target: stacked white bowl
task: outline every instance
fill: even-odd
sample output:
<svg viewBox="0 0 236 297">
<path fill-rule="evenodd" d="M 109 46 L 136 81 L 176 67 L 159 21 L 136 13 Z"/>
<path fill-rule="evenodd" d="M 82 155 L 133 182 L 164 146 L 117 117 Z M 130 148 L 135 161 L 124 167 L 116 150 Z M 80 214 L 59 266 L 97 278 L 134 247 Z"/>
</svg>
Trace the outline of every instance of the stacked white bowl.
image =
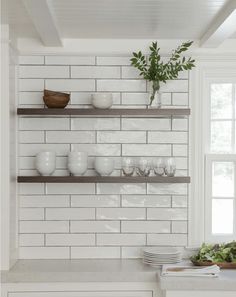
<svg viewBox="0 0 236 297">
<path fill-rule="evenodd" d="M 113 158 L 107 157 L 96 157 L 95 159 L 94 166 L 95 170 L 102 176 L 107 176 L 111 174 L 113 172 L 114 168 L 114 162 Z"/>
<path fill-rule="evenodd" d="M 36 168 L 39 173 L 44 176 L 46 176 L 50 175 L 55 171 L 56 165 L 56 153 L 51 151 L 45 151 L 38 153 L 36 156 Z"/>
<path fill-rule="evenodd" d="M 76 176 L 78 176 L 82 175 L 87 171 L 88 163 L 87 158 L 88 160 L 87 154 L 86 152 L 74 151 L 73 151 L 68 154 L 68 168 L 71 173 Z"/>
<path fill-rule="evenodd" d="M 182 254 L 181 251 L 174 247 L 150 247 L 152 248 L 147 248 L 143 249 L 143 262 L 152 266 L 158 266 L 166 264 L 172 264 L 180 262 L 182 258 Z"/>
</svg>

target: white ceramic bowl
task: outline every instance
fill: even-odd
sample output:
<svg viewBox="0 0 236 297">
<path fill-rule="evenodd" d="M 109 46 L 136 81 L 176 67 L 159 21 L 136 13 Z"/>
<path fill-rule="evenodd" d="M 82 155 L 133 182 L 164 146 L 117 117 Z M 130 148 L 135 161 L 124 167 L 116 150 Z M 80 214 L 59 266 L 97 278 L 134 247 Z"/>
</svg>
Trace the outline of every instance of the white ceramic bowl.
<svg viewBox="0 0 236 297">
<path fill-rule="evenodd" d="M 85 160 L 87 163 L 87 154 L 86 152 L 76 151 L 71 151 L 70 153 L 69 151 L 68 158 L 69 163 L 70 161 L 74 161 Z"/>
<path fill-rule="evenodd" d="M 83 175 L 87 170 L 87 162 L 71 162 L 73 163 L 68 163 L 68 168 L 71 173 L 76 176 Z"/>
<path fill-rule="evenodd" d="M 47 176 L 52 174 L 55 170 L 55 162 L 36 162 L 36 168 L 39 173 L 43 176 Z"/>
<path fill-rule="evenodd" d="M 56 165 L 56 153 L 51 151 L 44 151 L 46 152 L 41 152 L 36 155 L 36 159 L 35 164 L 37 170 L 41 175 L 45 176 L 50 175 L 55 171 Z"/>
<path fill-rule="evenodd" d="M 94 107 L 100 109 L 107 109 L 111 107 L 113 103 L 112 93 L 96 93 L 91 95 L 91 102 Z"/>
<path fill-rule="evenodd" d="M 36 162 L 44 161 L 51 162 L 55 162 L 56 157 L 56 153 L 52 151 L 41 151 L 43 152 L 39 152 L 36 156 Z"/>
<path fill-rule="evenodd" d="M 95 170 L 101 175 L 103 176 L 107 176 L 111 174 L 113 172 L 114 168 L 114 160 L 112 158 L 104 157 L 96 157 L 95 159 L 94 166 Z"/>
</svg>

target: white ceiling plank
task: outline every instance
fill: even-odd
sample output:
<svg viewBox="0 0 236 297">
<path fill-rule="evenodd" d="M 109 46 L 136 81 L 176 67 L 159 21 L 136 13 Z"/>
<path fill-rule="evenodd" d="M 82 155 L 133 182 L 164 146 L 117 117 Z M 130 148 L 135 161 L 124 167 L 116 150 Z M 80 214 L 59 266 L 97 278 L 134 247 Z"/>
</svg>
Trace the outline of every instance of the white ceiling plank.
<svg viewBox="0 0 236 297">
<path fill-rule="evenodd" d="M 232 36 L 236 31 L 236 0 L 231 0 L 222 9 L 218 15 L 208 29 L 203 35 L 201 39 L 200 40 L 200 46 L 203 47 L 217 47 L 224 41 L 228 38 Z"/>
<path fill-rule="evenodd" d="M 52 12 L 51 7 L 49 0 L 23 0 L 23 2 L 39 35 L 43 44 L 46 46 L 63 46 L 62 42 L 56 22 Z"/>
</svg>

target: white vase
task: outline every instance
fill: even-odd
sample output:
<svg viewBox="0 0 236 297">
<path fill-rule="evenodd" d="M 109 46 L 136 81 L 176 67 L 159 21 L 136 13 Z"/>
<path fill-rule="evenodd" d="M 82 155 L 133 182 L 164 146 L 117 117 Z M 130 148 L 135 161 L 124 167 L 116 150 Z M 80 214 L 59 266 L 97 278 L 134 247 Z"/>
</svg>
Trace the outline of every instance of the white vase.
<svg viewBox="0 0 236 297">
<path fill-rule="evenodd" d="M 106 157 L 96 157 L 95 159 L 94 166 L 95 170 L 101 175 L 103 176 L 107 176 L 109 175 L 113 172 L 114 168 L 114 160 L 112 158 Z"/>
<path fill-rule="evenodd" d="M 54 170 L 55 172 L 56 164 L 56 156 L 55 152 L 47 151 L 49 152 L 41 152 L 36 155 L 36 160 L 35 165 L 37 170 L 41 175 L 46 176 L 53 174 Z"/>
</svg>

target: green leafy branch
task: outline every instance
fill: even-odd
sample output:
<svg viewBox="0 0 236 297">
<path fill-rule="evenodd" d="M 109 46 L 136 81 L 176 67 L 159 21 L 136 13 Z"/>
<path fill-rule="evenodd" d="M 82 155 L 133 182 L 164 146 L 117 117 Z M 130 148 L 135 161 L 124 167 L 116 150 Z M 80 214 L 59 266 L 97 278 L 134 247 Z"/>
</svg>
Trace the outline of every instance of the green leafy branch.
<svg viewBox="0 0 236 297">
<path fill-rule="evenodd" d="M 153 42 L 149 48 L 150 50 L 150 54 L 148 58 L 148 63 L 146 58 L 141 51 L 137 52 L 133 52 L 133 56 L 130 61 L 131 61 L 131 65 L 138 69 L 140 72 L 140 76 L 149 81 L 157 81 L 166 83 L 167 80 L 172 80 L 178 77 L 179 72 L 186 70 L 191 70 L 195 66 L 194 63 L 196 61 L 191 58 L 180 57 L 182 53 L 188 50 L 188 48 L 192 45 L 193 41 L 189 41 L 183 43 L 173 51 L 171 56 L 165 64 L 161 59 L 160 50 L 157 46 L 157 42 Z"/>
</svg>

